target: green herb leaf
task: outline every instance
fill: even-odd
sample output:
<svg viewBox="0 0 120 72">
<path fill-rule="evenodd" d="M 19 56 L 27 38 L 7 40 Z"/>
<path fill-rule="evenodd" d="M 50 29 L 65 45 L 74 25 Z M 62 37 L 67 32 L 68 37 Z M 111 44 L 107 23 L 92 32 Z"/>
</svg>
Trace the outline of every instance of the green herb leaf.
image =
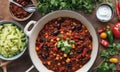
<svg viewBox="0 0 120 72">
<path fill-rule="evenodd" d="M 60 49 L 63 51 L 65 51 L 65 48 L 63 47 Z"/>
<path fill-rule="evenodd" d="M 114 4 L 110 1 L 106 2 L 113 8 L 114 8 Z"/>
<path fill-rule="evenodd" d="M 120 44 L 117 44 L 116 47 L 116 49 L 120 51 Z"/>
<path fill-rule="evenodd" d="M 70 44 L 74 44 L 76 42 L 74 40 L 70 40 Z"/>
<path fill-rule="evenodd" d="M 62 34 L 58 34 L 58 37 L 62 37 L 64 35 Z"/>
<path fill-rule="evenodd" d="M 109 72 L 109 68 L 110 70 L 108 63 L 103 63 L 102 65 L 97 68 L 97 72 Z"/>
<path fill-rule="evenodd" d="M 94 5 L 97 3 L 104 1 L 102 0 L 38 0 L 37 3 L 38 1 L 37 6 L 38 9 L 43 15 L 52 11 L 54 11 L 59 9 L 62 10 L 60 9 L 74 10 L 78 10 L 85 9 L 83 10 L 87 13 L 92 13 L 93 9 L 94 9 Z"/>
<path fill-rule="evenodd" d="M 51 0 L 50 2 L 52 5 L 55 4 L 55 0 Z"/>
<path fill-rule="evenodd" d="M 112 63 L 112 64 L 109 65 L 109 68 L 113 71 L 117 70 L 116 69 L 116 65 Z"/>
<path fill-rule="evenodd" d="M 105 50 L 104 49 L 101 53 L 101 56 L 107 58 L 109 58 L 109 53 Z"/>
<path fill-rule="evenodd" d="M 115 55 L 115 49 L 113 47 L 112 49 L 108 49 L 107 51 L 111 57 L 112 56 Z"/>
<path fill-rule="evenodd" d="M 72 0 L 72 4 L 76 4 L 76 1 L 74 0 Z"/>
<path fill-rule="evenodd" d="M 65 40 L 61 40 L 57 42 L 57 47 L 59 48 L 64 52 L 68 54 L 72 54 L 71 50 L 72 46 L 72 44 L 76 43 L 73 41 L 75 40 L 70 40 L 70 43 L 69 41 L 68 43 L 69 40 L 63 41 Z M 68 39 L 69 39 L 69 38 L 68 37 Z"/>
</svg>

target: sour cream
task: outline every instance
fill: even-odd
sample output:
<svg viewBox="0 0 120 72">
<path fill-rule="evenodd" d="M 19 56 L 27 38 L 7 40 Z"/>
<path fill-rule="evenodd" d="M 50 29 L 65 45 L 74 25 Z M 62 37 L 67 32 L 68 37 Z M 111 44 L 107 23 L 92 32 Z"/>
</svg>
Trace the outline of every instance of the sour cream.
<svg viewBox="0 0 120 72">
<path fill-rule="evenodd" d="M 107 22 L 107 21 L 111 20 L 112 16 L 113 16 L 113 12 L 112 7 L 107 4 L 103 4 L 99 6 L 96 12 L 96 15 L 99 20 L 103 22 Z"/>
</svg>

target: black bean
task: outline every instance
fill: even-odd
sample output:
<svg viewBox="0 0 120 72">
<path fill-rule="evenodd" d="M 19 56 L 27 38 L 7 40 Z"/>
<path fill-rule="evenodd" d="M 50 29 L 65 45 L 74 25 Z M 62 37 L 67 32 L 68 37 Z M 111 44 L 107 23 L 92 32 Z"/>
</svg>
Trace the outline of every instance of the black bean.
<svg viewBox="0 0 120 72">
<path fill-rule="evenodd" d="M 72 26 L 71 29 L 73 31 L 77 28 L 74 26 Z"/>
<path fill-rule="evenodd" d="M 45 54 L 48 58 L 49 57 L 49 53 L 48 52 Z"/>
<path fill-rule="evenodd" d="M 79 30 L 83 29 L 82 28 L 82 24 L 79 24 L 77 28 Z"/>
<path fill-rule="evenodd" d="M 46 39 L 45 38 L 41 38 L 40 41 L 41 42 L 46 42 Z"/>
<path fill-rule="evenodd" d="M 92 36 L 89 36 L 89 40 L 93 41 L 92 40 Z"/>
<path fill-rule="evenodd" d="M 87 53 L 90 53 L 92 51 L 89 49 L 87 49 Z"/>
<path fill-rule="evenodd" d="M 40 52 L 39 53 L 38 52 L 39 56 L 43 54 Z"/>
<path fill-rule="evenodd" d="M 43 54 L 41 54 L 41 56 L 43 59 L 47 59 L 47 56 Z"/>
<path fill-rule="evenodd" d="M 72 66 L 72 63 L 67 63 L 67 66 L 70 67 Z"/>
<path fill-rule="evenodd" d="M 48 52 L 49 48 L 47 45 L 46 45 L 44 45 L 43 48 L 45 48 Z"/>
<path fill-rule="evenodd" d="M 80 54 L 81 52 L 82 54 L 82 49 L 81 49 L 76 52 Z"/>
<path fill-rule="evenodd" d="M 59 31 L 54 31 L 53 34 L 55 36 L 57 36 L 59 33 Z"/>
<path fill-rule="evenodd" d="M 59 22 L 56 27 L 58 28 L 56 29 L 60 29 L 61 28 L 61 24 Z"/>
<path fill-rule="evenodd" d="M 58 23 L 63 23 L 64 21 L 64 19 L 60 19 L 62 20 L 58 20 Z"/>
</svg>

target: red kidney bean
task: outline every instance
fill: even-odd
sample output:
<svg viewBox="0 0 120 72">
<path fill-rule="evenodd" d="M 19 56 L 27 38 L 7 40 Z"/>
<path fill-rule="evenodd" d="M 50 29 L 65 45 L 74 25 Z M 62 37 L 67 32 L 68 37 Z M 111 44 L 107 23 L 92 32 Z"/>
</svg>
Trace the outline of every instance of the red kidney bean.
<svg viewBox="0 0 120 72">
<path fill-rule="evenodd" d="M 42 48 L 43 44 L 42 42 L 39 46 L 39 48 Z"/>
<path fill-rule="evenodd" d="M 84 58 L 87 53 L 87 48 L 84 48 L 82 54 L 82 55 Z"/>
<path fill-rule="evenodd" d="M 57 51 L 59 49 L 56 47 L 54 47 L 53 50 Z"/>
</svg>

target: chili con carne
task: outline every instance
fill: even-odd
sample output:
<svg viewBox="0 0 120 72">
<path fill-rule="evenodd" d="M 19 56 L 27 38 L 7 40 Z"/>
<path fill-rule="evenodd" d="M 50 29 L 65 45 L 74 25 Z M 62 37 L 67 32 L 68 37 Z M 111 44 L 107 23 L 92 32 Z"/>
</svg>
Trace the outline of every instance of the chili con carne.
<svg viewBox="0 0 120 72">
<path fill-rule="evenodd" d="M 73 72 L 79 69 L 89 61 L 91 57 L 92 45 L 92 35 L 91 37 L 90 33 L 84 24 L 83 24 L 79 21 L 75 19 L 71 18 L 64 17 L 60 17 L 55 19 L 54 19 L 48 22 L 42 30 L 40 31 L 38 36 L 36 40 L 36 48 L 40 48 L 38 49 L 36 49 L 38 56 L 44 65 L 49 69 L 55 72 Z M 49 49 L 45 49 L 44 46 L 47 46 L 48 48 Z M 49 55 L 46 55 L 47 54 Z"/>
</svg>

